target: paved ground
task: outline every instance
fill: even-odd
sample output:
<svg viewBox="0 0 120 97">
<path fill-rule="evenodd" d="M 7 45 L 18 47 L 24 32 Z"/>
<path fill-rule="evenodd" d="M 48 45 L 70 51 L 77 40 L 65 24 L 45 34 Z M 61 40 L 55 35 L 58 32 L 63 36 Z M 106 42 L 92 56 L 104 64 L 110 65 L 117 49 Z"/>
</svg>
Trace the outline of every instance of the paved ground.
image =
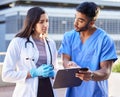
<svg viewBox="0 0 120 97">
<path fill-rule="evenodd" d="M 109 97 L 120 97 L 120 73 L 111 73 L 111 75 L 109 79 Z"/>
<path fill-rule="evenodd" d="M 8 87 L 0 87 L 0 97 L 12 97 L 12 93 L 13 93 L 14 86 L 10 86 Z"/>
<path fill-rule="evenodd" d="M 0 97 L 12 97 L 13 89 L 14 91 L 14 86 L 9 86 L 7 87 L 0 87 Z M 64 96 L 65 92 L 64 94 L 65 89 L 57 89 L 57 91 L 58 97 L 64 97 Z"/>
</svg>

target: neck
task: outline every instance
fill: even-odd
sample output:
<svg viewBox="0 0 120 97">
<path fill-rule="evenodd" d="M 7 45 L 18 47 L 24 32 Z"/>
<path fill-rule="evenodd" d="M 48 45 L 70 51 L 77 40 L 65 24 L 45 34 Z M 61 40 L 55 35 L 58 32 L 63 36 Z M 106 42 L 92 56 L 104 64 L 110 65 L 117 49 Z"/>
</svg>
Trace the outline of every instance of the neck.
<svg viewBox="0 0 120 97">
<path fill-rule="evenodd" d="M 37 34 L 34 33 L 32 36 L 34 39 L 40 40 L 44 40 L 44 39 L 43 35 Z"/>
<path fill-rule="evenodd" d="M 87 30 L 82 32 L 80 32 L 80 39 L 81 39 L 83 43 L 95 32 L 96 28 L 97 27 L 92 27 Z"/>
<path fill-rule="evenodd" d="M 85 37 L 90 36 L 95 32 L 96 28 L 97 27 L 92 27 L 90 28 L 85 31 L 80 32 L 81 37 Z"/>
</svg>

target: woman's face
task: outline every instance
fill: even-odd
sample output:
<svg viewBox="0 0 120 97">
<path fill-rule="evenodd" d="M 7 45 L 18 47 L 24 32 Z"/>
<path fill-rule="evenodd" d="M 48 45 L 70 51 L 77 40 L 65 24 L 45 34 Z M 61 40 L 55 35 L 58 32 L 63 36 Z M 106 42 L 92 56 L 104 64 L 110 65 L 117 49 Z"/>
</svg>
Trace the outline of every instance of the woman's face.
<svg viewBox="0 0 120 97">
<path fill-rule="evenodd" d="M 43 35 L 43 36 L 47 34 L 49 25 L 48 15 L 46 14 L 42 14 L 38 23 L 35 25 L 34 32 L 36 35 Z"/>
</svg>

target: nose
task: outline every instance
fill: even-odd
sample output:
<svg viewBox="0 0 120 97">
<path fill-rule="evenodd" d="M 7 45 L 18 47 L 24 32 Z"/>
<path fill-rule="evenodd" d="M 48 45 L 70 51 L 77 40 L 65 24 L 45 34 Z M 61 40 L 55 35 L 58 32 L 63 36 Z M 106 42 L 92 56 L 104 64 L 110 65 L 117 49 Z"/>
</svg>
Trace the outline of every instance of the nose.
<svg viewBox="0 0 120 97">
<path fill-rule="evenodd" d="M 47 27 L 48 26 L 48 22 L 44 22 L 44 26 Z"/>
<path fill-rule="evenodd" d="M 78 24 L 77 19 L 74 19 L 74 25 L 77 25 Z"/>
</svg>

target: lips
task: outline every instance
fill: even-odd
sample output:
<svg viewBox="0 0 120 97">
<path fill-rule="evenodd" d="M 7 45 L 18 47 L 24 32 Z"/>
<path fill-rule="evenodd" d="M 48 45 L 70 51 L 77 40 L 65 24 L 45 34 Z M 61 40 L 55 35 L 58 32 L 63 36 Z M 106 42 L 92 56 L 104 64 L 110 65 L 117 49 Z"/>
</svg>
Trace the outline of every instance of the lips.
<svg viewBox="0 0 120 97">
<path fill-rule="evenodd" d="M 45 31 L 48 29 L 46 28 L 41 29 L 44 31 Z"/>
<path fill-rule="evenodd" d="M 74 27 L 76 30 L 79 29 L 78 26 L 74 26 Z"/>
<path fill-rule="evenodd" d="M 42 31 L 46 31 L 46 29 L 42 29 Z"/>
</svg>

